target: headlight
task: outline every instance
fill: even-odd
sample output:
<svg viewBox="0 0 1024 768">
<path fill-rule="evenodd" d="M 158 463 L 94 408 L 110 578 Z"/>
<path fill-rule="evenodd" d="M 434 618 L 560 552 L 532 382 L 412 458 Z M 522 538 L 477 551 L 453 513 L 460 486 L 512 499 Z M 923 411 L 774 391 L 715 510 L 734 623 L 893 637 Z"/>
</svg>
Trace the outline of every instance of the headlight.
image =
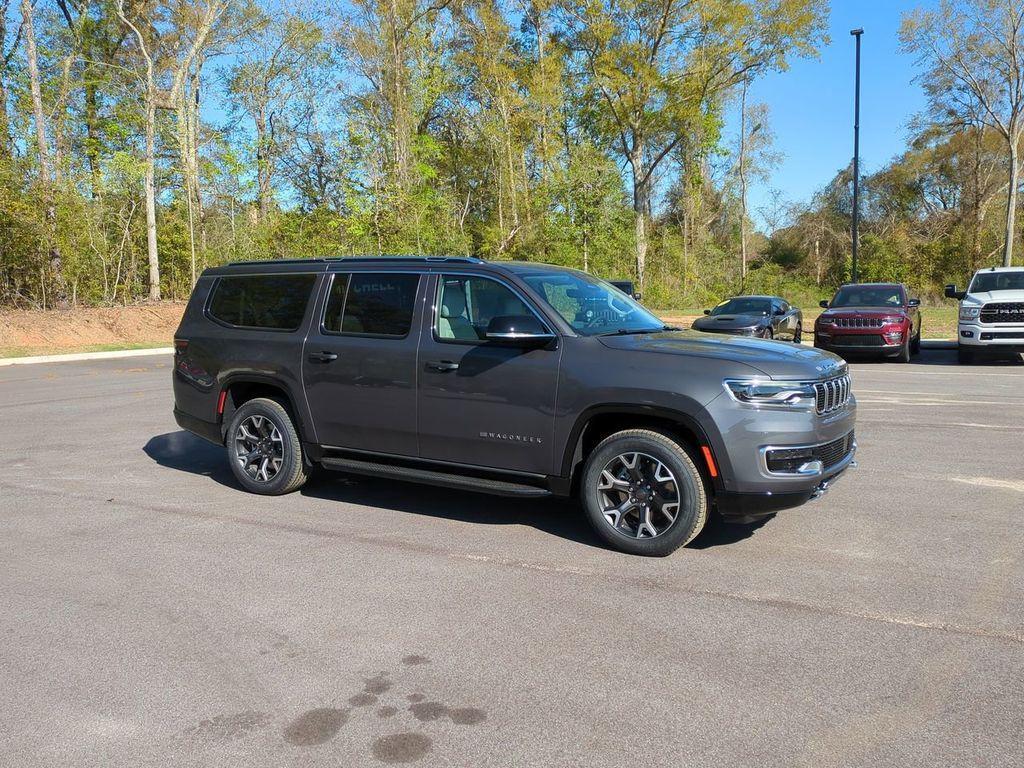
<svg viewBox="0 0 1024 768">
<path fill-rule="evenodd" d="M 959 320 L 972 320 L 980 318 L 980 307 L 961 307 L 959 311 Z"/>
<path fill-rule="evenodd" d="M 737 380 L 731 379 L 724 382 L 726 390 L 735 401 L 745 405 L 774 407 L 797 410 L 814 408 L 816 394 L 813 384 L 802 382 L 780 382 L 745 379 Z"/>
<path fill-rule="evenodd" d="M 887 316 L 882 318 L 882 322 L 887 325 L 892 324 L 901 324 L 904 322 L 905 318 L 901 316 Z"/>
</svg>

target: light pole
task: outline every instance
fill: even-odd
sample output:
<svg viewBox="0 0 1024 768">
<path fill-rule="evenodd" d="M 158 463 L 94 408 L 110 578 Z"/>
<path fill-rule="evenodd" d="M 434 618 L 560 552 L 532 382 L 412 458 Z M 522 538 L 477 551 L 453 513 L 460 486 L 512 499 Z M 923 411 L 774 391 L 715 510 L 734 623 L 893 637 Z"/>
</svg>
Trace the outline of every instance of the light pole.
<svg viewBox="0 0 1024 768">
<path fill-rule="evenodd" d="M 850 34 L 856 39 L 855 90 L 854 139 L 853 172 L 853 200 L 852 223 L 852 280 L 855 284 L 858 280 L 858 275 L 859 215 L 859 124 L 861 37 L 864 30 L 860 28 L 851 30 Z"/>
</svg>

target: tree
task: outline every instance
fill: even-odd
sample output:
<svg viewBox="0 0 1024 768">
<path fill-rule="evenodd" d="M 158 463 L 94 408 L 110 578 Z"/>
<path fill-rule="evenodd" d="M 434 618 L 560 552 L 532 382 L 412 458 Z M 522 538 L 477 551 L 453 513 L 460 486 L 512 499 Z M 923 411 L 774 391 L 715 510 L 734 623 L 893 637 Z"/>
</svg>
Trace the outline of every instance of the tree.
<svg viewBox="0 0 1024 768">
<path fill-rule="evenodd" d="M 230 73 L 229 88 L 234 100 L 234 108 L 243 112 L 252 120 L 255 129 L 256 171 L 260 220 L 265 221 L 268 217 L 273 199 L 272 181 L 281 149 L 282 136 L 287 132 L 286 117 L 292 102 L 299 94 L 306 69 L 316 67 L 323 32 L 318 25 L 292 14 L 278 20 L 265 16 L 256 28 L 258 45 Z"/>
<path fill-rule="evenodd" d="M 172 45 L 170 52 L 163 48 L 166 38 L 157 31 L 155 20 L 147 15 L 155 12 L 145 6 L 145 0 L 134 10 L 135 20 L 130 20 L 125 7 L 125 0 L 116 0 L 118 18 L 135 36 L 139 52 L 144 62 L 142 78 L 146 88 L 144 99 L 145 150 L 144 159 L 145 171 L 144 190 L 146 203 L 147 253 L 149 264 L 149 298 L 158 301 L 161 296 L 159 259 L 157 236 L 155 168 L 156 164 L 156 121 L 158 108 L 174 109 L 183 87 L 185 78 L 202 49 L 214 25 L 226 9 L 229 0 L 210 0 L 206 6 L 184 3 L 177 16 L 184 24 L 193 24 L 191 37 L 185 29 L 180 29 L 180 50 Z M 170 84 L 167 89 L 160 89 L 158 82 L 158 63 L 167 67 Z"/>
<path fill-rule="evenodd" d="M 996 131 L 1005 139 L 1007 151 L 1007 199 L 1003 254 L 1003 266 L 1012 265 L 1022 135 L 1024 131 L 1024 4 L 1007 0 L 943 0 L 936 10 L 918 10 L 904 16 L 900 34 L 905 50 L 915 54 L 925 70 L 920 77 L 928 100 L 929 111 L 936 122 L 957 130 L 967 126 L 986 126 Z"/>
<path fill-rule="evenodd" d="M 785 67 L 788 53 L 811 54 L 823 33 L 825 6 L 824 0 L 771 0 L 764 2 L 681 0 L 562 0 L 568 45 L 578 54 L 601 130 L 631 169 L 636 242 L 636 277 L 643 286 L 648 245 L 647 233 L 657 173 L 662 162 L 717 105 L 728 91 L 758 70 Z"/>
</svg>

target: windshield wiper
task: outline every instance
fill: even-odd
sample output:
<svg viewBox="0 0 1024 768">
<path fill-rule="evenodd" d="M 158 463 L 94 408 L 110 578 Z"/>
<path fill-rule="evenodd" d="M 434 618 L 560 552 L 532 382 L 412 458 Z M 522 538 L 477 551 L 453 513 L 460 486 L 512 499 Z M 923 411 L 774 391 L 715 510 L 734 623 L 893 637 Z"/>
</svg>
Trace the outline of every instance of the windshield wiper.
<svg viewBox="0 0 1024 768">
<path fill-rule="evenodd" d="M 663 330 L 674 330 L 664 325 L 662 328 L 632 329 L 619 329 L 612 331 L 604 332 L 596 335 L 602 337 L 610 336 L 631 335 L 653 333 L 659 332 Z"/>
</svg>

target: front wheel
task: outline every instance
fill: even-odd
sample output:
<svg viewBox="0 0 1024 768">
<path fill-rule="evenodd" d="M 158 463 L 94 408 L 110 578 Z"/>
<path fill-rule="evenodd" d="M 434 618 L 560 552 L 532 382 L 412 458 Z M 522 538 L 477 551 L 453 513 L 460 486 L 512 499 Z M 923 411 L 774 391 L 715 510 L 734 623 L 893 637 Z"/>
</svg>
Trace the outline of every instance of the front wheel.
<svg viewBox="0 0 1024 768">
<path fill-rule="evenodd" d="M 962 365 L 972 365 L 976 360 L 976 355 L 974 350 L 962 346 L 958 346 L 957 353 L 958 363 Z"/>
<path fill-rule="evenodd" d="M 279 495 L 295 491 L 306 482 L 308 475 L 303 459 L 300 440 L 292 419 L 285 408 L 275 400 L 264 398 L 255 398 L 242 404 L 235 413 L 228 427 L 226 445 L 232 470 L 237 480 L 247 491 L 265 495 Z"/>
<path fill-rule="evenodd" d="M 895 360 L 900 363 L 909 363 L 911 359 L 911 343 L 910 339 L 906 339 L 902 345 L 897 355 L 896 354 Z"/>
<path fill-rule="evenodd" d="M 588 519 L 599 536 L 616 549 L 632 554 L 664 557 L 693 540 L 705 526 L 708 513 L 708 500 L 702 477 L 686 449 L 670 436 L 650 430 L 635 429 L 618 432 L 606 438 L 592 451 L 586 462 L 581 487 L 582 503 Z"/>
</svg>

